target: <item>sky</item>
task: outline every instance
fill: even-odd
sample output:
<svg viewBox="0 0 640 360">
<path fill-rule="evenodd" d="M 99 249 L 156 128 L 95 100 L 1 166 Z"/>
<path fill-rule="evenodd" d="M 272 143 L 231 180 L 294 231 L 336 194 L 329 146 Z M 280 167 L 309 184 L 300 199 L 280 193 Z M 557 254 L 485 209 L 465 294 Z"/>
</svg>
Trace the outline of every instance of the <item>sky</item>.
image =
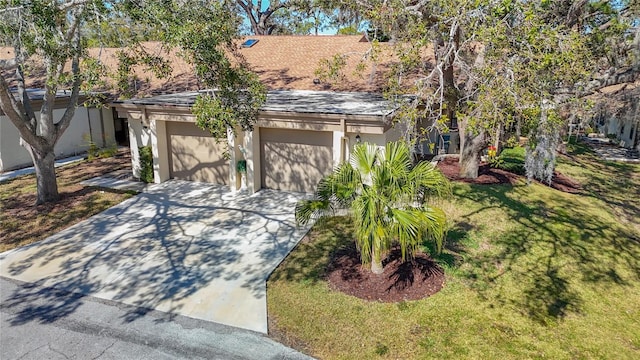
<svg viewBox="0 0 640 360">
<path fill-rule="evenodd" d="M 252 35 L 250 22 L 244 13 L 241 13 L 244 19 L 243 24 L 242 34 L 247 35 Z M 335 35 L 337 32 L 337 27 L 325 27 L 318 30 L 318 35 Z M 266 10 L 270 4 L 270 0 L 263 0 L 261 8 L 262 11 Z M 254 5 L 257 5 L 257 0 L 252 0 Z"/>
</svg>

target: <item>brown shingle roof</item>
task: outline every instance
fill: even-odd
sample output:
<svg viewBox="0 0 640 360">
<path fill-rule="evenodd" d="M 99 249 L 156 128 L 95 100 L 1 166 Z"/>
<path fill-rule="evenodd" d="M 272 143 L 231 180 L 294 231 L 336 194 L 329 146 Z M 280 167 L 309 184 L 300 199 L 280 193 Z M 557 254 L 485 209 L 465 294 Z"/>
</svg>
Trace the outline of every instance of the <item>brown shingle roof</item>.
<svg viewBox="0 0 640 360">
<path fill-rule="evenodd" d="M 381 55 L 384 60 L 374 69 L 371 62 L 365 61 L 365 69 L 354 75 L 356 67 L 371 46 L 367 41 L 361 42 L 362 35 L 355 36 L 252 36 L 248 38 L 260 40 L 255 45 L 249 48 L 242 48 L 240 52 L 265 84 L 271 89 L 323 90 L 329 89 L 339 91 L 379 91 L 384 85 L 383 75 L 386 67 L 390 65 L 390 50 Z M 321 59 L 331 59 L 336 55 L 341 55 L 345 57 L 346 65 L 343 72 L 346 76 L 342 81 L 320 84 L 314 84 L 314 79 L 318 78 L 315 71 L 319 68 Z"/>
<path fill-rule="evenodd" d="M 356 67 L 371 46 L 367 41 L 362 42 L 362 35 L 353 36 L 251 36 L 247 38 L 260 40 L 251 48 L 240 48 L 239 52 L 247 61 L 250 67 L 257 73 L 264 84 L 271 90 L 319 90 L 379 92 L 385 84 L 384 73 L 392 61 L 392 51 L 384 44 L 376 66 L 369 61 L 364 62 L 364 67 L 356 74 Z M 191 69 L 190 65 L 174 52 L 164 51 L 160 43 L 150 42 L 143 45 L 151 53 L 160 54 L 173 64 L 173 72 L 170 77 L 163 79 L 156 78 L 153 74 L 141 68 L 136 70 L 136 87 L 141 94 L 155 94 L 197 90 L 201 88 Z M 317 84 L 316 72 L 322 59 L 330 59 L 335 55 L 343 55 L 345 60 L 344 78 L 334 81 Z M 89 49 L 90 55 L 97 58 L 113 72 L 117 71 L 117 48 Z M 43 87 L 43 74 L 33 70 L 28 76 L 28 85 L 32 87 Z M 12 48 L 2 47 L 0 51 L 0 58 L 10 58 L 13 54 Z"/>
</svg>

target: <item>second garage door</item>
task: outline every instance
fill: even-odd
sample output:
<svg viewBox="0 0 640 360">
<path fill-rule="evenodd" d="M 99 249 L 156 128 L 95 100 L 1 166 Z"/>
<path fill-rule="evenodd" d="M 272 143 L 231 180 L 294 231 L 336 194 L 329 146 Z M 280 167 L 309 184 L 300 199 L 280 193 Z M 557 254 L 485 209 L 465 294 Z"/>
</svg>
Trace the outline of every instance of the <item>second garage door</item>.
<svg viewBox="0 0 640 360">
<path fill-rule="evenodd" d="M 212 136 L 207 132 L 202 130 L 192 123 L 172 122 L 167 122 L 167 135 L 168 147 L 170 152 L 169 165 L 171 178 L 194 181 L 205 182 L 217 184 L 229 184 L 229 162 L 224 157 L 224 152 L 227 146 L 223 143 L 218 144 Z"/>
<path fill-rule="evenodd" d="M 261 128 L 260 132 L 261 154 L 261 170 L 262 186 L 266 188 L 304 192 L 314 192 L 317 184 L 323 176 L 328 174 L 333 170 L 332 149 L 333 138 L 331 132 L 309 131 Z"/>
</svg>

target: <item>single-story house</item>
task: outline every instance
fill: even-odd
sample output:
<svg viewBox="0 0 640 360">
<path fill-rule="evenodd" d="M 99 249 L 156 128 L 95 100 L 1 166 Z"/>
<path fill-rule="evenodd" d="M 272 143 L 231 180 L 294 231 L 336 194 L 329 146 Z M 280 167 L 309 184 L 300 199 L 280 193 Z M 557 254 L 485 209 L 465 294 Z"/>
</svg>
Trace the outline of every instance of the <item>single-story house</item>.
<svg viewBox="0 0 640 360">
<path fill-rule="evenodd" d="M 376 93 L 302 90 L 273 90 L 268 92 L 266 103 L 262 107 L 253 131 L 238 133 L 236 137 L 230 136 L 225 142 L 217 143 L 209 133 L 197 127 L 191 108 L 199 92 L 189 92 L 123 101 L 113 104 L 119 115 L 128 119 L 134 176 L 139 174 L 140 169 L 138 147 L 151 145 L 153 156 L 154 181 L 158 183 L 172 178 L 228 185 L 234 190 L 245 187 L 250 193 L 265 188 L 303 192 L 313 192 L 319 180 L 347 157 L 354 144 L 359 141 L 375 143 L 382 146 L 388 142 L 400 139 L 404 130 L 401 125 L 391 126 L 397 106 Z M 238 160 L 246 160 L 246 184 L 242 180 L 236 170 Z"/>
<path fill-rule="evenodd" d="M 392 52 L 383 45 L 376 64 L 369 62 L 366 55 L 371 46 L 362 35 L 350 36 L 251 36 L 253 46 L 237 48 L 239 52 L 271 92 L 259 119 L 257 129 L 252 136 L 258 139 L 262 133 L 265 140 L 271 136 L 282 136 L 283 131 L 272 133 L 268 129 L 290 129 L 296 137 L 299 130 L 311 131 L 314 126 L 320 137 L 325 137 L 336 129 L 353 137 L 359 132 L 363 141 L 382 141 L 380 136 L 390 130 L 391 123 L 371 124 L 388 117 L 395 110 L 379 96 L 386 82 L 385 74 L 395 61 Z M 167 113 L 161 118 L 170 133 L 187 130 L 177 128 L 173 122 L 193 122 L 186 98 L 194 98 L 193 92 L 201 89 L 190 65 L 173 52 L 165 53 L 161 44 L 151 42 L 143 44 L 149 52 L 160 54 L 173 64 L 173 72 L 168 78 L 158 79 L 141 68 L 136 68 L 130 81 L 142 99 L 114 103 L 104 110 L 78 108 L 76 117 L 56 148 L 56 156 L 65 156 L 86 151 L 89 141 L 95 141 L 98 146 L 109 145 L 112 140 L 125 147 L 131 139 L 132 152 L 137 153 L 137 147 L 144 143 L 152 120 L 159 108 L 181 114 L 169 120 Z M 0 171 L 31 164 L 30 159 L 25 149 L 20 146 L 17 131 L 6 118 L 1 121 L 2 138 L 1 151 L 3 164 Z M 449 134 L 430 134 L 430 139 L 417 150 L 421 153 L 427 154 L 444 150 L 451 153 L 457 151 L 456 131 Z M 337 55 L 342 56 L 346 65 L 342 75 L 335 79 L 321 80 L 317 73 L 321 61 Z M 89 49 L 89 53 L 109 69 L 117 69 L 118 48 Z M 160 167 L 161 171 L 157 180 L 183 175 L 173 162 Z M 43 78 L 33 77 L 28 79 L 27 85 L 34 88 L 43 87 Z M 179 136 L 187 138 L 203 135 L 192 123 L 191 131 Z M 375 130 L 358 130 L 362 125 L 353 125 L 366 118 Z M 354 104 L 368 103 L 378 112 L 365 111 L 363 107 L 347 108 Z M 13 57 L 11 48 L 0 48 L 0 59 Z M 339 148 L 333 141 L 324 151 L 339 152 Z M 347 128 L 338 129 L 341 116 L 345 120 Z M 179 98 L 185 103 L 171 104 L 169 98 Z M 136 108 L 145 109 L 147 123 L 141 122 L 143 111 Z M 308 185 L 299 185 L 297 189 L 309 189 Z M 179 140 L 174 133 L 172 145 Z M 431 150 L 428 143 L 439 144 Z M 106 144 L 95 140 L 106 139 Z"/>
</svg>

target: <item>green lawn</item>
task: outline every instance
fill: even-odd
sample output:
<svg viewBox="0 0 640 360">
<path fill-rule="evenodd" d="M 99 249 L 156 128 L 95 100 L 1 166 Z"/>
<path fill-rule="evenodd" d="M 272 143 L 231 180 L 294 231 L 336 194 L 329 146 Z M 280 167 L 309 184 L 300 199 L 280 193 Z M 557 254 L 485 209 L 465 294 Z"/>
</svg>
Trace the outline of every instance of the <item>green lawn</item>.
<svg viewBox="0 0 640 360">
<path fill-rule="evenodd" d="M 447 250 L 438 258 L 446 270 L 447 282 L 440 293 L 424 300 L 391 304 L 368 302 L 330 290 L 322 275 L 330 254 L 336 247 L 351 240 L 350 225 L 344 218 L 335 218 L 324 228 L 316 227 L 273 274 L 268 284 L 268 306 L 272 335 L 313 356 L 324 359 L 381 358 L 385 359 L 436 358 L 520 359 L 524 358 L 587 359 L 593 358 L 640 359 L 640 165 L 600 163 L 584 146 L 569 147 L 571 155 L 561 159 L 557 169 L 584 184 L 583 195 L 570 195 L 538 184 L 507 186 L 472 186 L 455 183 L 453 199 L 442 204 L 449 216 L 451 227 L 447 240 Z"/>
</svg>

